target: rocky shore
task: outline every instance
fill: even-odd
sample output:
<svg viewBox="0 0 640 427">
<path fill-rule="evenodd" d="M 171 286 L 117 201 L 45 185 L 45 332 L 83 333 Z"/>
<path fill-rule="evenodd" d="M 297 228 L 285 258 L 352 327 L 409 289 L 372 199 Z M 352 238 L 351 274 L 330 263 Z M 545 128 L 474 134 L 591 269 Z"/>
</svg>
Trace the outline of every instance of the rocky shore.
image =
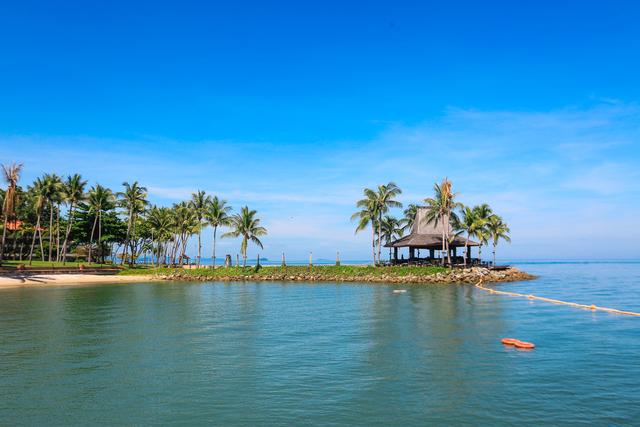
<svg viewBox="0 0 640 427">
<path fill-rule="evenodd" d="M 472 268 L 447 270 L 426 274 L 399 274 L 391 268 L 387 271 L 383 268 L 374 274 L 357 274 L 353 275 L 337 273 L 320 269 L 309 269 L 305 271 L 299 268 L 289 272 L 284 269 L 267 267 L 255 272 L 244 272 L 240 274 L 231 271 L 227 274 L 210 274 L 196 274 L 192 271 L 184 270 L 173 270 L 169 272 L 157 273 L 155 277 L 166 280 L 210 281 L 214 280 L 223 281 L 280 281 L 303 282 L 344 282 L 426 284 L 453 284 L 476 283 L 481 280 L 485 283 L 509 282 L 535 279 L 535 276 L 514 268 L 509 268 L 502 270 L 496 270 L 476 267 Z"/>
</svg>

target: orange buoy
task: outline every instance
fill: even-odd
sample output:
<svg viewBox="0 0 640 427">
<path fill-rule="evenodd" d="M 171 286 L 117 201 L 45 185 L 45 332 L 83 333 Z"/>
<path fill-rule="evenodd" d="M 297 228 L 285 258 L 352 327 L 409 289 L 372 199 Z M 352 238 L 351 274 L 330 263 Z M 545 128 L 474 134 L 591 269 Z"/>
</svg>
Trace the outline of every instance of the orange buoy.
<svg viewBox="0 0 640 427">
<path fill-rule="evenodd" d="M 517 341 L 518 342 L 520 342 L 516 339 L 510 338 L 504 338 L 501 340 L 502 344 L 509 345 L 515 345 Z"/>
<path fill-rule="evenodd" d="M 534 349 L 535 347 L 535 345 L 533 343 L 518 341 L 514 344 L 516 348 L 525 349 Z"/>
</svg>

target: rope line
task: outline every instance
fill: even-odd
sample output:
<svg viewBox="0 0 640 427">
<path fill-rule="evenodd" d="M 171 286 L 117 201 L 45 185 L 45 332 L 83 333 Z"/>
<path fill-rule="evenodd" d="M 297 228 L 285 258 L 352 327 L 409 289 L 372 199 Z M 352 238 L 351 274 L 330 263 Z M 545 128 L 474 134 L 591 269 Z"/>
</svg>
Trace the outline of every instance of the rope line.
<svg viewBox="0 0 640 427">
<path fill-rule="evenodd" d="M 626 311 L 610 308 L 596 306 L 563 301 L 555 299 L 540 297 L 533 295 L 528 295 L 512 292 L 500 291 L 482 286 L 482 279 L 474 286 L 492 294 L 494 294 L 526 298 L 530 300 L 537 300 L 557 304 L 566 305 L 578 308 L 586 309 L 594 311 L 601 311 L 615 314 L 632 316 L 636 316 L 640 317 L 640 313 L 630 311 Z"/>
</svg>

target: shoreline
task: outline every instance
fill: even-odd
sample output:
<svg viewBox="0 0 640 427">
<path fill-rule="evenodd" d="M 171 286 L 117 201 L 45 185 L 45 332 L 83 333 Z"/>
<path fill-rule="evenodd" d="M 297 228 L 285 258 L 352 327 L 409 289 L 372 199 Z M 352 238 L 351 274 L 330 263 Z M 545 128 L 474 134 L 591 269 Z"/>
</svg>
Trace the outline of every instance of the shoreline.
<svg viewBox="0 0 640 427">
<path fill-rule="evenodd" d="M 256 272 L 252 269 L 241 270 L 205 269 L 164 270 L 152 271 L 126 271 L 118 275 L 76 274 L 20 274 L 0 276 L 0 289 L 27 287 L 77 286 L 81 285 L 129 283 L 168 281 L 182 281 L 205 282 L 210 281 L 233 282 L 316 282 L 349 283 L 428 284 L 476 284 L 480 279 L 484 283 L 501 283 L 536 279 L 533 275 L 514 268 L 504 270 L 494 271 L 484 268 L 474 268 L 459 270 L 429 272 L 425 270 L 414 270 L 401 274 L 392 270 L 371 270 L 360 266 L 356 272 L 362 274 L 348 274 L 330 269 L 314 267 L 311 271 L 306 267 L 288 267 L 283 270 L 279 267 L 265 267 Z"/>
<path fill-rule="evenodd" d="M 248 281 L 261 282 L 265 281 L 300 282 L 326 282 L 341 283 L 360 282 L 364 283 L 419 284 L 474 284 L 481 280 L 485 283 L 497 283 L 533 280 L 538 277 L 512 267 L 502 270 L 493 270 L 477 267 L 465 269 L 453 269 L 421 267 L 358 267 L 354 266 L 344 267 L 325 266 L 307 267 L 295 266 L 297 267 L 263 267 L 258 270 L 251 268 L 218 268 L 214 270 L 206 268 L 196 269 L 158 269 L 150 271 L 153 276 L 161 280 L 172 281 L 222 281 L 227 282 L 236 281 L 241 282 Z"/>
<path fill-rule="evenodd" d="M 28 274 L 20 275 L 20 274 L 0 276 L 0 289 L 27 287 L 41 287 L 70 286 L 96 284 L 108 284 L 138 282 L 158 281 L 159 279 L 151 275 L 108 275 L 86 274 L 71 274 L 60 273 L 56 274 Z"/>
</svg>

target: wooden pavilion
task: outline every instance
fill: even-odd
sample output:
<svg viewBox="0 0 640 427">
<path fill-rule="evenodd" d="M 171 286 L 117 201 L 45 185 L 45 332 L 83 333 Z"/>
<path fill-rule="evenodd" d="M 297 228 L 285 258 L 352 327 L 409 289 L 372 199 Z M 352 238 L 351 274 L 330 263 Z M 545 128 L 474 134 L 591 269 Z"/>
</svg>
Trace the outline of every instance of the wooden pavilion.
<svg viewBox="0 0 640 427">
<path fill-rule="evenodd" d="M 426 218 L 427 211 L 426 207 L 419 207 L 410 234 L 385 245 L 385 247 L 393 248 L 393 256 L 391 260 L 391 264 L 441 264 L 443 258 L 447 259 L 446 251 L 442 251 L 443 243 L 443 223 L 428 222 Z M 452 264 L 464 264 L 464 258 L 457 255 L 457 249 L 468 247 L 467 260 L 467 264 L 472 265 L 480 261 L 477 259 L 472 259 L 470 255 L 471 247 L 476 247 L 481 245 L 479 243 L 469 240 L 462 236 L 453 233 L 449 224 L 446 225 L 449 227 L 449 237 L 451 240 L 449 244 L 450 255 Z M 406 247 L 409 249 L 408 259 L 398 259 L 398 249 Z M 424 257 L 420 257 L 420 250 L 428 251 L 428 256 Z"/>
</svg>

